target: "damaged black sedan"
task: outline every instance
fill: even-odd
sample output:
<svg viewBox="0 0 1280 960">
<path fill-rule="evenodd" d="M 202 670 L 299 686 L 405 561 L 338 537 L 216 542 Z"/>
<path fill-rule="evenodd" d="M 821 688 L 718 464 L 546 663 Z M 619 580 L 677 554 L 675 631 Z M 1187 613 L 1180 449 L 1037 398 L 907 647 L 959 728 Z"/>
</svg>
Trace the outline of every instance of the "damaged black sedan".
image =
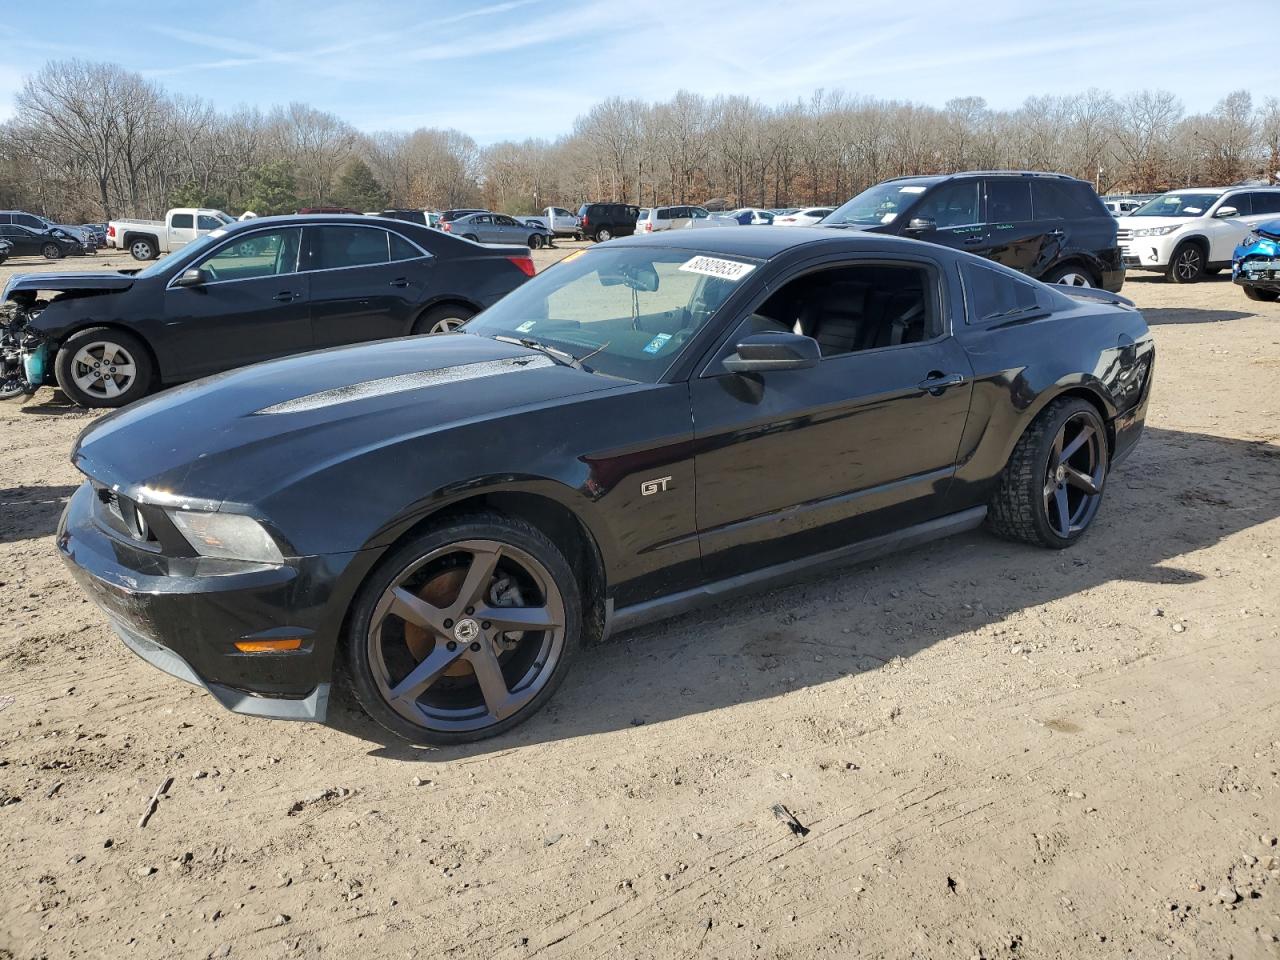
<svg viewBox="0 0 1280 960">
<path fill-rule="evenodd" d="M 89 407 L 119 407 L 139 399 L 156 388 L 311 349 L 452 329 L 518 286 L 535 272 L 527 248 L 480 245 L 403 221 L 357 216 L 253 218 L 210 232 L 141 270 L 18 275 L 10 279 L 0 300 L 0 360 L 5 393 L 30 392 L 45 384 L 58 386 L 74 402 Z"/>
<path fill-rule="evenodd" d="M 1144 426 L 1155 348 L 1141 314 L 1119 295 L 1051 286 L 956 250 L 892 237 L 803 228 L 785 231 L 713 229 L 617 240 L 567 257 L 452 334 L 331 350 L 253 367 L 172 391 L 106 417 L 82 433 L 71 458 L 87 479 L 64 511 L 56 542 L 71 570 L 127 645 L 156 667 L 204 687 L 229 709 L 260 716 L 323 720 L 331 683 L 340 679 L 385 729 L 412 741 L 449 744 L 491 736 L 525 720 L 547 701 L 585 642 L 712 600 L 986 524 L 995 534 L 1057 549 L 1077 543 L 1097 517 L 1113 466 L 1133 449 Z"/>
</svg>

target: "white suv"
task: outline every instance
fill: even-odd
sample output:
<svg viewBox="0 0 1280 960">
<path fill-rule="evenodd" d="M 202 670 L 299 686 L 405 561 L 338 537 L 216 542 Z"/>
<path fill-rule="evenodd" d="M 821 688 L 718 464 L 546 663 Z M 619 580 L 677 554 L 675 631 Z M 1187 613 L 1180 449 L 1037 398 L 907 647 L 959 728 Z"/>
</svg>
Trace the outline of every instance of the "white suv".
<svg viewBox="0 0 1280 960">
<path fill-rule="evenodd" d="M 1192 188 L 1175 190 L 1155 198 L 1137 210 L 1117 218 L 1118 237 L 1126 269 L 1164 272 L 1171 282 L 1190 283 L 1229 267 L 1234 249 L 1256 224 L 1280 217 L 1280 187 L 1229 187 L 1225 188 Z"/>
<path fill-rule="evenodd" d="M 642 210 L 636 226 L 636 234 L 650 233 L 685 227 L 694 219 L 707 219 L 711 214 L 701 206 L 681 206 L 659 207 Z"/>
</svg>

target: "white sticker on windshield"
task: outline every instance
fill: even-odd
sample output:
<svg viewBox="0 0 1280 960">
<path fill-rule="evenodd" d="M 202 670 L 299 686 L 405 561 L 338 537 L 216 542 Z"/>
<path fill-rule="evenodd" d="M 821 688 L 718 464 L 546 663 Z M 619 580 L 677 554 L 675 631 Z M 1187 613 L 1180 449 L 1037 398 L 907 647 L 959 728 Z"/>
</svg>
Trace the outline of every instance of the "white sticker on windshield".
<svg viewBox="0 0 1280 960">
<path fill-rule="evenodd" d="M 1188 206 L 1183 208 L 1183 212 L 1190 214 L 1199 214 L 1203 212 L 1202 208 L 1196 207 L 1192 207 Z"/>
<path fill-rule="evenodd" d="M 701 255 L 694 257 L 679 267 L 679 270 L 725 279 L 735 282 L 741 279 L 755 269 L 755 265 Z"/>
<path fill-rule="evenodd" d="M 924 193 L 927 188 L 922 186 L 902 186 L 899 191 L 901 193 L 916 194 Z"/>
<path fill-rule="evenodd" d="M 536 321 L 530 320 L 522 323 L 515 328 L 519 332 L 530 332 L 536 326 Z"/>
<path fill-rule="evenodd" d="M 896 219 L 896 214 L 892 213 L 887 213 L 882 216 L 881 221 L 882 224 L 892 223 L 891 222 Z"/>
</svg>

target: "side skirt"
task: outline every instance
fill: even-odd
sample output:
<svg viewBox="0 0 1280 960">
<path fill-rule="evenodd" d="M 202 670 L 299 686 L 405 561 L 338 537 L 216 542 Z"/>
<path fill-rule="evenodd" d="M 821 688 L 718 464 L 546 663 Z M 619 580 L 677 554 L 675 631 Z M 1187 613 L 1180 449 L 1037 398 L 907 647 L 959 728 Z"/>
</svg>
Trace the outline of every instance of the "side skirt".
<svg viewBox="0 0 1280 960">
<path fill-rule="evenodd" d="M 806 557 L 703 585 L 689 590 L 615 610 L 610 599 L 606 604 L 604 637 L 650 623 L 680 615 L 703 606 L 743 593 L 770 589 L 798 579 L 818 568 L 861 562 L 980 527 L 986 516 L 987 506 L 979 506 L 874 538 Z"/>
</svg>

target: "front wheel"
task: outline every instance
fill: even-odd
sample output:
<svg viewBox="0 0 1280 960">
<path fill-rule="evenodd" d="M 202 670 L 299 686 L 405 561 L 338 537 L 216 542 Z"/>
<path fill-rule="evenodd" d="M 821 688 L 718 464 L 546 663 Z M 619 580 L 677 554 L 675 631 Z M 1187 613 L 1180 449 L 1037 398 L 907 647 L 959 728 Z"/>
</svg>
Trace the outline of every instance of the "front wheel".
<svg viewBox="0 0 1280 960">
<path fill-rule="evenodd" d="M 1042 278 L 1042 282 L 1088 288 L 1096 287 L 1101 284 L 1089 268 L 1068 264 L 1054 268 Z"/>
<path fill-rule="evenodd" d="M 55 358 L 54 369 L 58 385 L 73 402 L 85 407 L 119 407 L 141 398 L 149 391 L 154 372 L 149 352 L 140 339 L 127 331 L 101 327 L 77 331 L 60 346 Z"/>
<path fill-rule="evenodd" d="M 1275 302 L 1280 299 L 1280 291 L 1260 289 L 1249 285 L 1244 285 L 1242 288 L 1247 298 L 1253 301 L 1264 302 Z"/>
<path fill-rule="evenodd" d="M 532 250 L 536 250 L 541 248 L 543 244 L 543 238 L 539 235 L 535 234 L 529 236 L 527 243 L 528 247 Z"/>
<path fill-rule="evenodd" d="M 540 530 L 521 520 L 489 513 L 458 518 L 412 537 L 382 561 L 356 596 L 345 641 L 345 660 L 355 698 L 375 721 L 397 736 L 414 743 L 439 744 L 467 743 L 493 736 L 525 721 L 545 704 L 564 677 L 582 641 L 581 595 L 573 571 L 559 549 Z"/>
<path fill-rule="evenodd" d="M 1203 277 L 1205 270 L 1205 256 L 1200 246 L 1194 243 L 1184 243 L 1175 250 L 1170 262 L 1167 273 L 1167 278 L 1172 282 L 1182 284 L 1198 282 Z"/>
<path fill-rule="evenodd" d="M 1109 464 L 1109 451 L 1105 425 L 1093 405 L 1081 398 L 1064 397 L 1050 403 L 1020 438 L 1002 474 L 996 494 L 989 505 L 988 527 L 1005 538 L 1057 549 L 1072 545 L 1085 533 L 1100 507 Z"/>
<path fill-rule="evenodd" d="M 48 242 L 42 246 L 41 251 L 44 258 L 48 260 L 56 260 L 61 258 L 62 254 L 61 248 L 56 243 Z"/>
</svg>

